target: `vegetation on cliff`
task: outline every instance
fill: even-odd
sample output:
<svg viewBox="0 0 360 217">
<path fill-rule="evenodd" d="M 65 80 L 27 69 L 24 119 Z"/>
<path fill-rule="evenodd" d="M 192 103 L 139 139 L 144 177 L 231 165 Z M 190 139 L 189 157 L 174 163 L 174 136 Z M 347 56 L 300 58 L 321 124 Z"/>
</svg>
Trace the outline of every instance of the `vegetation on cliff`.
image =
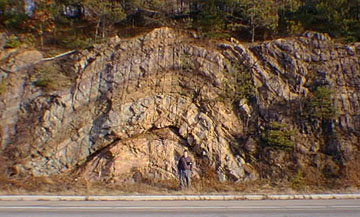
<svg viewBox="0 0 360 217">
<path fill-rule="evenodd" d="M 46 189 L 47 185 L 56 186 L 63 182 L 83 187 L 91 194 L 91 187 L 105 185 L 111 188 L 127 189 L 121 183 L 137 186 L 151 186 L 157 189 L 176 190 L 176 161 L 186 147 L 196 162 L 194 190 L 199 191 L 253 190 L 253 186 L 289 186 L 296 190 L 330 186 L 337 188 L 358 187 L 360 126 L 359 105 L 359 61 L 360 43 L 343 44 L 334 41 L 328 35 L 310 31 L 295 37 L 255 43 L 243 43 L 233 38 L 251 41 L 293 35 L 308 29 L 321 30 L 317 23 L 327 26 L 330 21 L 338 25 L 336 29 L 326 28 L 327 32 L 341 40 L 357 41 L 358 37 L 356 25 L 358 4 L 354 1 L 248 1 L 244 0 L 134 1 L 55 0 L 21 1 L 0 0 L 2 28 L 7 32 L 0 36 L 1 50 L 0 114 L 1 172 L 8 187 L 15 190 L 26 177 L 31 181 L 29 188 L 34 188 L 38 179 L 42 182 L 40 187 Z M 79 50 L 67 52 L 59 58 L 44 58 L 43 54 L 53 56 L 62 48 Z M 302 20 L 301 16 L 312 17 L 311 13 L 322 16 Z M 24 43 L 36 45 L 37 48 L 26 47 Z M 165 25 L 178 28 L 154 28 Z M 228 40 L 206 40 L 214 37 Z M 148 33 L 136 35 L 144 30 Z M 177 31 L 182 28 L 190 31 Z"/>
<path fill-rule="evenodd" d="M 9 36 L 8 47 L 18 46 L 18 41 L 35 44 L 41 46 L 54 46 L 69 48 L 81 49 L 92 45 L 93 43 L 112 35 L 131 36 L 152 27 L 168 26 L 176 28 L 197 30 L 203 37 L 232 37 L 244 40 L 254 41 L 294 35 L 309 30 L 329 33 L 333 37 L 348 41 L 358 41 L 360 33 L 360 4 L 358 0 L 308 0 L 304 1 L 298 0 L 183 0 L 83 0 L 40 0 L 36 1 L 32 0 L 0 0 L 0 21 L 2 30 L 7 32 Z"/>
</svg>

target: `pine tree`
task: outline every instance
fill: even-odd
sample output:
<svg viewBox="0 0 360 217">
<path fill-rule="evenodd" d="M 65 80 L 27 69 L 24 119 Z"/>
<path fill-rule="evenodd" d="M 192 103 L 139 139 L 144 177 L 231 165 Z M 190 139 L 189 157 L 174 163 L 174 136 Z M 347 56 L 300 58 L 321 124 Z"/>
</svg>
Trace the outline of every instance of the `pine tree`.
<svg viewBox="0 0 360 217">
<path fill-rule="evenodd" d="M 200 5 L 200 10 L 195 19 L 194 23 L 196 28 L 201 31 L 207 33 L 214 33 L 219 31 L 223 29 L 224 25 L 223 12 L 222 12 L 217 4 L 218 2 L 215 0 L 197 0 L 193 2 L 199 5 Z"/>
<path fill-rule="evenodd" d="M 271 32 L 276 32 L 279 17 L 277 12 L 277 8 L 274 0 L 240 0 L 240 4 L 242 5 L 243 9 L 243 14 L 247 19 L 251 34 L 252 42 L 256 41 L 255 40 L 256 29 L 261 28 L 267 29 Z"/>
<path fill-rule="evenodd" d="M 118 1 L 104 0 L 86 0 L 82 3 L 86 8 L 92 12 L 95 17 L 96 25 L 95 42 L 96 40 L 100 34 L 103 39 L 107 36 L 106 34 L 109 30 L 115 23 L 119 22 L 124 19 L 126 15 L 121 4 L 122 3 Z"/>
<path fill-rule="evenodd" d="M 298 21 L 302 24 L 304 28 L 316 31 L 325 32 L 329 33 L 333 37 L 344 37 L 344 39 L 352 41 L 358 41 L 360 38 L 360 0 L 333 0 L 329 1 L 321 0 L 306 0 L 296 13 L 293 19 Z"/>
</svg>

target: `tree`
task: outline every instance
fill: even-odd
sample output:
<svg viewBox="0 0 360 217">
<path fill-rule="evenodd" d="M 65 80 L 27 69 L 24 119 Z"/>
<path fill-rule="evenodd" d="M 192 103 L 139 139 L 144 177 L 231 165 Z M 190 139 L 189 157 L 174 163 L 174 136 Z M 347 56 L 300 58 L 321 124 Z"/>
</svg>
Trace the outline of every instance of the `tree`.
<svg viewBox="0 0 360 217">
<path fill-rule="evenodd" d="M 200 5 L 201 9 L 197 15 L 195 16 L 194 23 L 196 28 L 201 31 L 207 33 L 214 33 L 218 32 L 223 29 L 224 25 L 224 18 L 222 17 L 223 13 L 217 4 L 218 2 L 215 0 L 198 0 L 193 2 L 199 5 Z"/>
<path fill-rule="evenodd" d="M 106 38 L 106 34 L 110 27 L 112 27 L 115 23 L 119 22 L 124 19 L 126 15 L 122 7 L 121 2 L 117 1 L 103 0 L 84 0 L 83 5 L 89 10 L 90 10 L 94 17 L 97 24 L 96 25 L 95 41 L 100 34 L 102 38 Z"/>
<path fill-rule="evenodd" d="M 36 3 L 32 17 L 25 22 L 25 25 L 31 32 L 40 37 L 40 43 L 42 47 L 44 44 L 44 34 L 52 32 L 55 28 L 53 8 L 56 6 L 54 1 L 52 0 L 38 0 Z"/>
<path fill-rule="evenodd" d="M 303 1 L 299 0 L 275 0 L 277 7 L 279 19 L 278 26 L 278 32 L 283 35 L 297 33 L 302 30 L 302 29 L 297 20 L 290 20 L 293 15 L 299 8 L 303 3 Z"/>
<path fill-rule="evenodd" d="M 331 120 L 335 118 L 337 113 L 336 108 L 332 99 L 333 94 L 332 90 L 326 87 L 323 87 L 319 86 L 315 91 L 310 99 L 308 106 L 309 106 L 309 114 L 314 118 L 321 120 Z"/>
<path fill-rule="evenodd" d="M 262 137 L 261 138 L 263 142 L 264 145 L 273 147 L 277 147 L 283 149 L 290 149 L 294 147 L 295 145 L 294 137 L 296 136 L 296 132 L 295 130 L 291 130 L 289 125 L 282 123 L 273 121 L 269 123 L 269 124 L 266 128 L 266 130 L 262 133 Z"/>
<path fill-rule="evenodd" d="M 277 12 L 277 8 L 274 0 L 241 0 L 241 5 L 243 9 L 242 13 L 247 18 L 250 29 L 251 35 L 251 41 L 254 42 L 255 40 L 256 29 L 263 28 L 271 32 L 275 32 L 278 25 L 278 21 L 279 17 Z"/>
<path fill-rule="evenodd" d="M 347 40 L 352 41 L 359 41 L 360 39 L 360 0 L 350 0 L 346 5 L 348 8 L 348 13 L 345 13 L 346 17 L 344 20 L 344 30 L 346 34 Z"/>
<path fill-rule="evenodd" d="M 123 9 L 126 13 L 131 13 L 138 9 L 141 5 L 141 0 L 122 0 L 121 3 L 121 5 Z"/>
<path fill-rule="evenodd" d="M 305 29 L 329 33 L 333 37 L 343 37 L 347 40 L 352 41 L 358 41 L 360 38 L 360 0 L 333 0 L 329 1 L 319 0 L 305 0 L 304 3 L 294 15 L 293 20 L 299 21 Z"/>
<path fill-rule="evenodd" d="M 10 30 L 11 29 L 22 30 L 23 25 L 24 21 L 28 19 L 29 18 L 25 13 L 24 8 L 24 4 L 22 1 L 14 0 L 0 0 L 0 21 L 3 27 L 4 27 Z"/>
</svg>

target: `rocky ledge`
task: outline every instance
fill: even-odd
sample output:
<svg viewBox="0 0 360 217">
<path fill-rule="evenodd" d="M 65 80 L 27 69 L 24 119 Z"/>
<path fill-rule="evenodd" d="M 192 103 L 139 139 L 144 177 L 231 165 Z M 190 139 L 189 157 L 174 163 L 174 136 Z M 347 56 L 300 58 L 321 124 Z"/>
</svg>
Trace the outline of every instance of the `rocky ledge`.
<svg viewBox="0 0 360 217">
<path fill-rule="evenodd" d="M 183 150 L 188 149 L 195 162 L 194 176 L 200 177 L 212 171 L 222 181 L 246 182 L 262 178 L 277 179 L 289 179 L 299 173 L 309 182 L 329 178 L 344 178 L 348 180 L 359 172 L 360 120 L 359 108 L 360 104 L 360 44 L 343 45 L 336 43 L 325 34 L 309 32 L 297 37 L 247 45 L 232 39 L 225 41 L 200 40 L 194 33 L 186 33 L 167 28 L 159 28 L 139 37 L 128 39 L 112 38 L 105 43 L 53 60 L 45 61 L 39 51 L 24 48 L 1 51 L 1 75 L 3 89 L 0 96 L 1 146 L 9 175 L 22 175 L 45 176 L 56 174 L 76 174 L 90 181 L 122 182 L 140 180 L 145 177 L 165 180 L 177 178 L 176 164 Z M 40 76 L 50 71 L 54 65 L 57 70 L 57 75 L 41 81 L 52 82 L 52 88 L 39 82 Z M 331 100 L 315 104 L 322 99 L 320 90 L 329 90 L 325 96 Z"/>
</svg>

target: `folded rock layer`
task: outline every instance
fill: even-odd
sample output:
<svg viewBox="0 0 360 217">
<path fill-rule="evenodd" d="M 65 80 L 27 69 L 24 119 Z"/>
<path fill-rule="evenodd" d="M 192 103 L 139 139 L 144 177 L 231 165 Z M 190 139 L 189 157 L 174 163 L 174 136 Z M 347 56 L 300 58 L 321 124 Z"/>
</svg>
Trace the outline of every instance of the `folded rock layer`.
<svg viewBox="0 0 360 217">
<path fill-rule="evenodd" d="M 41 176 L 74 172 L 92 181 L 107 181 L 111 182 L 136 181 L 144 177 L 166 180 L 177 178 L 177 162 L 184 149 L 188 149 L 195 162 L 194 175 L 200 178 L 205 172 L 213 171 L 221 181 L 241 182 L 263 178 L 287 178 L 301 170 L 306 176 L 335 177 L 345 176 L 343 167 L 350 171 L 351 163 L 358 163 L 357 157 L 360 141 L 359 107 L 360 99 L 360 44 L 338 45 L 324 34 L 310 32 L 298 37 L 247 45 L 232 39 L 228 41 L 207 41 L 197 38 L 195 34 L 181 32 L 168 28 L 158 28 L 144 35 L 129 39 L 112 38 L 91 48 L 45 63 L 56 64 L 60 69 L 60 73 L 71 77 L 68 88 L 47 89 L 35 82 L 36 72 L 35 68 L 44 63 L 41 53 L 35 50 L 2 50 L 1 79 L 11 87 L 1 93 L 0 98 L 2 155 L 7 158 L 14 173 Z M 53 81 L 52 85 L 61 84 L 60 78 Z M 321 91 L 330 90 L 322 98 Z"/>
</svg>

